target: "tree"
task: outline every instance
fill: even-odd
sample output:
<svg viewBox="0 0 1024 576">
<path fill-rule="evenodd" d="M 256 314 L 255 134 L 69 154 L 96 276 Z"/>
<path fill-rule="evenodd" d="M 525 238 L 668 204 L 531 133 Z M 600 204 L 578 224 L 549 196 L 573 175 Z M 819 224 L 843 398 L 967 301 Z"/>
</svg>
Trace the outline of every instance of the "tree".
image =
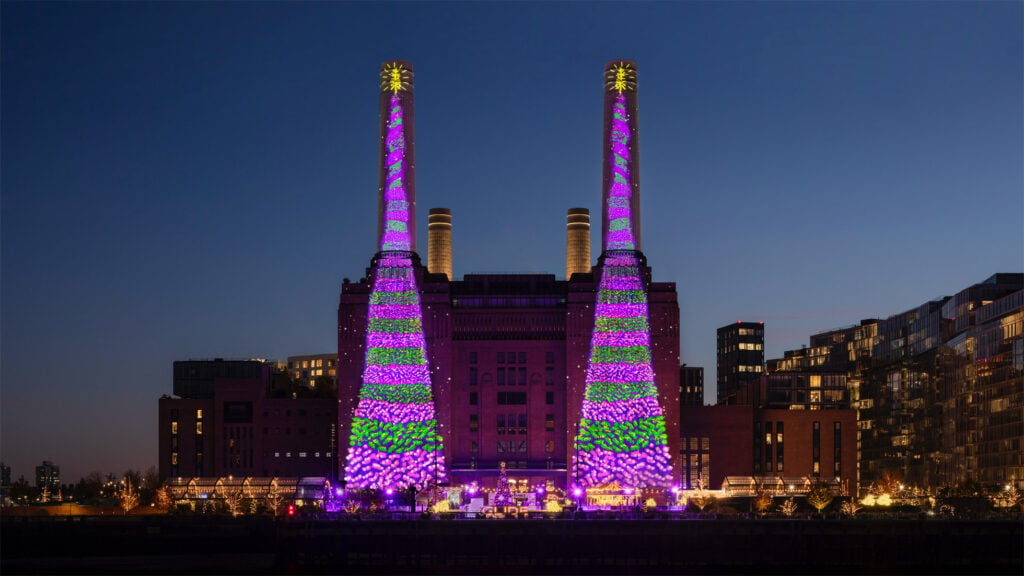
<svg viewBox="0 0 1024 576">
<path fill-rule="evenodd" d="M 696 494 L 691 500 L 698 509 L 703 513 L 707 507 L 714 503 L 715 499 L 714 495 L 707 490 L 703 478 L 698 478 Z"/>
<path fill-rule="evenodd" d="M 514 502 L 512 498 L 508 480 L 506 473 L 506 466 L 505 462 L 501 462 L 500 465 L 499 478 L 494 500 L 492 504 L 493 506 L 498 507 L 513 506 Z"/>
<path fill-rule="evenodd" d="M 74 485 L 71 491 L 72 497 L 76 502 L 87 504 L 96 502 L 100 500 L 103 487 L 103 476 L 97 471 L 93 471 L 82 478 Z"/>
<path fill-rule="evenodd" d="M 153 500 L 156 507 L 162 510 L 168 510 L 171 506 L 173 498 L 169 487 L 165 484 L 158 488 L 155 492 Z"/>
<path fill-rule="evenodd" d="M 141 476 L 139 488 L 140 500 L 143 503 L 154 503 L 156 499 L 156 493 L 161 488 L 161 484 L 158 469 L 154 466 L 150 466 Z"/>
<path fill-rule="evenodd" d="M 796 512 L 797 506 L 793 497 L 789 497 L 780 507 L 780 511 L 787 517 L 792 517 L 795 512 Z"/>
<path fill-rule="evenodd" d="M 8 492 L 9 496 L 13 501 L 25 504 L 37 498 L 39 493 L 38 490 L 30 485 L 22 475 L 18 480 L 11 484 Z"/>
<path fill-rule="evenodd" d="M 242 497 L 241 490 L 237 488 L 229 488 L 225 490 L 224 498 L 224 502 L 228 512 L 232 517 L 236 517 L 244 513 L 242 502 Z"/>
<path fill-rule="evenodd" d="M 273 516 L 277 516 L 284 501 L 284 497 L 275 478 L 272 480 L 266 496 L 266 503 Z"/>
<path fill-rule="evenodd" d="M 848 516 L 852 518 L 856 516 L 857 512 L 862 508 L 856 501 L 856 500 L 852 498 L 842 503 L 840 510 L 843 515 Z"/>
<path fill-rule="evenodd" d="M 117 499 L 119 507 L 123 510 L 124 514 L 126 514 L 137 506 L 139 502 L 139 496 L 137 491 L 133 485 L 130 478 L 125 478 L 123 486 L 117 494 Z"/>
<path fill-rule="evenodd" d="M 755 489 L 755 497 L 753 501 L 753 505 L 756 512 L 760 515 L 766 514 L 772 506 L 772 498 L 769 490 L 762 482 L 757 482 Z"/>
<path fill-rule="evenodd" d="M 822 512 L 833 501 L 834 497 L 832 490 L 827 484 L 819 482 L 813 485 L 810 489 L 807 495 L 807 502 L 813 506 L 817 511 L 820 516 Z"/>
</svg>

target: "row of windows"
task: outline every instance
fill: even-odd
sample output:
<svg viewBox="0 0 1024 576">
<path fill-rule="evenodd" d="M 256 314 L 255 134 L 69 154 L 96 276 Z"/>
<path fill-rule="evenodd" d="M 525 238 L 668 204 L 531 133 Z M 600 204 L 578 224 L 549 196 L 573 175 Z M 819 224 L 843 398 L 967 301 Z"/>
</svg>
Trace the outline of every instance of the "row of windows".
<svg viewBox="0 0 1024 576">
<path fill-rule="evenodd" d="M 336 359 L 327 359 L 326 364 L 324 359 L 320 358 L 321 359 L 305 360 L 300 361 L 289 362 L 289 368 L 301 368 L 305 369 L 310 368 L 321 368 L 325 366 L 332 367 L 336 364 Z"/>
<path fill-rule="evenodd" d="M 496 420 L 497 434 L 502 435 L 513 435 L 518 434 L 523 435 L 527 434 L 528 426 L 528 414 L 503 414 L 496 414 Z M 476 414 L 469 414 L 469 432 L 479 432 L 479 416 Z M 554 414 L 545 414 L 545 430 L 551 432 L 555 430 L 556 419 Z"/>
<path fill-rule="evenodd" d="M 759 365 L 741 365 L 737 367 L 739 372 L 750 372 L 759 373 L 763 372 L 763 367 Z"/>
<path fill-rule="evenodd" d="M 496 352 L 496 364 L 527 364 L 527 352 L 514 352 L 510 351 L 506 352 Z M 472 350 L 469 354 L 469 364 L 474 365 L 478 363 L 478 353 Z M 545 364 L 554 364 L 554 352 L 549 351 L 545 353 Z"/>
<path fill-rule="evenodd" d="M 501 386 L 512 386 L 516 385 L 523 386 L 527 385 L 528 381 L 526 367 L 499 367 L 496 371 L 496 385 Z M 468 381 L 469 385 L 474 386 L 480 384 L 481 379 L 479 369 L 474 366 L 469 367 Z M 554 386 L 554 367 L 547 367 L 545 370 L 545 385 Z M 489 383 L 489 375 L 485 374 L 483 379 L 485 384 Z M 535 373 L 535 382 L 540 382 L 538 381 Z"/>
<path fill-rule="evenodd" d="M 526 441 L 519 441 L 512 440 L 508 441 L 498 441 L 497 446 L 497 452 L 502 453 L 513 453 L 517 452 L 526 453 Z M 554 440 L 547 440 L 545 443 L 545 452 L 549 454 L 553 453 L 555 449 L 555 444 Z M 473 455 L 479 453 L 479 445 L 477 441 L 471 441 L 470 451 Z M 516 467 L 509 463 L 508 467 Z M 525 468 L 525 465 L 518 467 Z M 550 461 L 549 466 L 550 469 Z"/>
</svg>

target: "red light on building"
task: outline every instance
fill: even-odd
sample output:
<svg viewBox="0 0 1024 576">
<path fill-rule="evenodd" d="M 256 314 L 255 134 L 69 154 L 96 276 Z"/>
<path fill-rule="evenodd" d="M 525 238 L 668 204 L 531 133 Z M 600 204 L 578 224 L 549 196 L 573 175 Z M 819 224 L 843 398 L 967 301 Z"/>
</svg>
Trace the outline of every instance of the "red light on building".
<svg viewBox="0 0 1024 576">
<path fill-rule="evenodd" d="M 290 516 L 294 516 L 295 514 L 295 506 L 293 505 L 288 505 L 287 510 L 287 515 Z"/>
</svg>

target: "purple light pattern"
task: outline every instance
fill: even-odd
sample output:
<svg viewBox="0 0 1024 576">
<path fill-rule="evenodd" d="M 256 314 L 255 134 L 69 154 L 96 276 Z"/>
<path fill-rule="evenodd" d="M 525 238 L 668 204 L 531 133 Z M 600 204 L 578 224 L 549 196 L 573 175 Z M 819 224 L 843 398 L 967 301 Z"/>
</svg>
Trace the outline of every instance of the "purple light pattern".
<svg viewBox="0 0 1024 576">
<path fill-rule="evenodd" d="M 360 397 L 355 413 L 345 472 L 346 485 L 355 489 L 368 488 L 392 490 L 413 485 L 421 487 L 444 480 L 446 474 L 431 387 L 430 370 L 426 352 L 419 293 L 410 252 L 412 244 L 409 230 L 410 206 L 405 194 L 406 134 L 401 102 L 396 91 L 391 97 L 385 144 L 387 171 L 382 192 L 386 206 L 386 221 L 380 242 L 380 253 L 372 269 L 373 283 L 369 301 L 366 354 Z M 393 320 L 402 319 L 402 323 L 374 322 L 375 319 Z"/>
</svg>

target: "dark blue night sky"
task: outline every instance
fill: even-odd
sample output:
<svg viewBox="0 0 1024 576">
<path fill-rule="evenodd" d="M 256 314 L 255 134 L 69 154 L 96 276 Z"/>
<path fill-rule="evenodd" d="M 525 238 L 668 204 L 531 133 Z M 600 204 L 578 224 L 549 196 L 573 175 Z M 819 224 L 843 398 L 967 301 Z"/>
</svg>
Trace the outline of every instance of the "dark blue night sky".
<svg viewBox="0 0 1024 576">
<path fill-rule="evenodd" d="M 804 344 L 812 333 L 902 311 L 999 273 L 1024 269 L 1024 100 L 1021 2 L 504 3 L 2 3 L 0 144 L 2 148 L 2 382 L 0 458 L 26 478 L 43 458 L 56 462 L 69 482 L 93 470 L 120 472 L 157 463 L 156 399 L 171 391 L 171 362 L 191 358 L 285 357 L 334 351 L 340 278 L 362 276 L 374 249 L 377 176 L 377 71 L 382 59 L 410 59 L 416 70 L 417 195 L 421 254 L 425 255 L 426 210 L 439 205 L 453 210 L 455 275 L 487 271 L 564 273 L 565 210 L 580 205 L 596 213 L 600 199 L 602 66 L 610 58 L 638 61 L 643 243 L 657 280 L 677 282 L 682 314 L 682 362 L 704 367 L 709 401 L 715 390 L 715 328 L 737 320 L 765 321 L 769 359 Z"/>
</svg>

